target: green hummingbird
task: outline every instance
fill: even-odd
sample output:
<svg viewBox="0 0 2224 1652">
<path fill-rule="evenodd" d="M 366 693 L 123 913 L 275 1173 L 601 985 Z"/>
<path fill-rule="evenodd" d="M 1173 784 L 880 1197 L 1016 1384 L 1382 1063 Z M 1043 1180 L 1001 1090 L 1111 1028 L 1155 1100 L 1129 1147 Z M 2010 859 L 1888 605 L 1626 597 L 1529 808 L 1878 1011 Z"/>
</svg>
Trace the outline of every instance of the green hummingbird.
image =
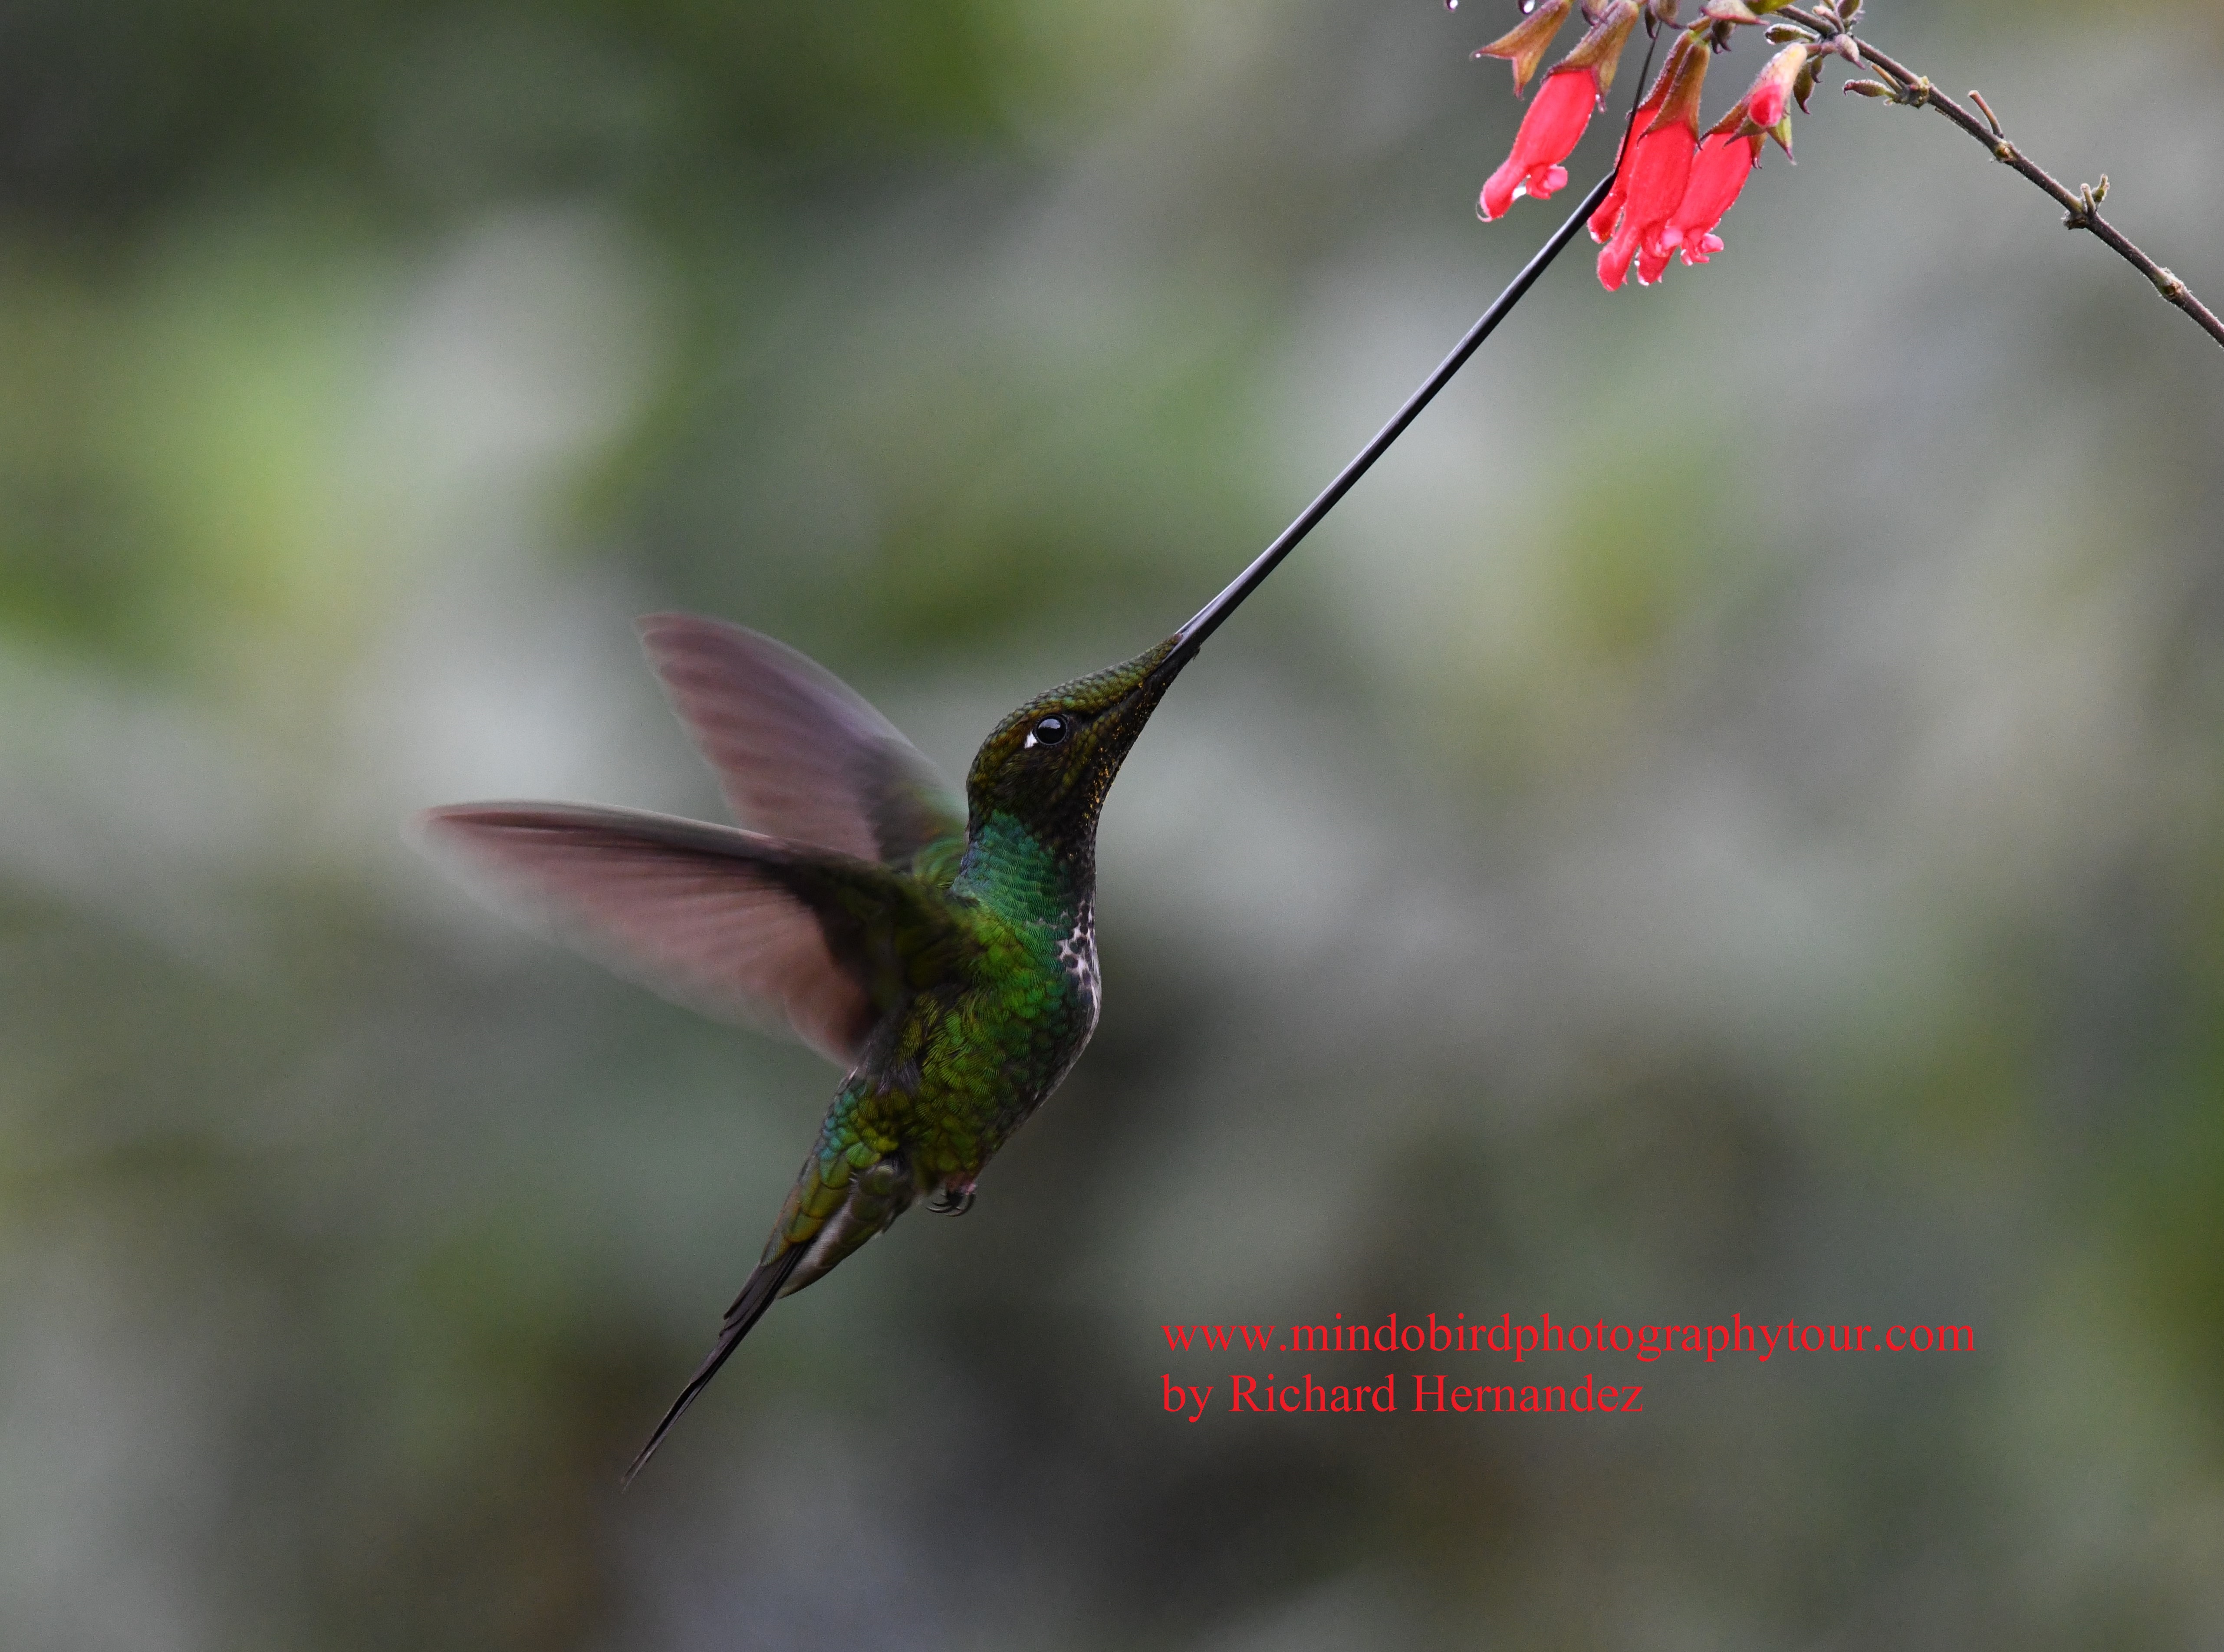
<svg viewBox="0 0 2224 1652">
<path fill-rule="evenodd" d="M 1096 1027 L 1101 1001 L 1094 915 L 1096 836 L 1101 807 L 1123 760 L 1200 638 L 1191 626 L 1134 659 L 1038 695 L 1001 719 L 976 752 L 960 810 L 925 758 L 865 700 L 805 656 L 756 632 L 708 617 L 665 613 L 639 623 L 643 643 L 680 718 L 716 772 L 738 827 L 617 808 L 503 802 L 444 807 L 422 816 L 423 835 L 553 918 L 568 938 L 655 987 L 715 1014 L 772 1013 L 847 1071 L 755 1266 L 727 1313 L 713 1346 L 627 1471 L 629 1481 L 773 1301 L 821 1278 L 915 1204 L 953 1216 L 968 1209 L 986 1163 L 1071 1070 Z"/>
<path fill-rule="evenodd" d="M 1571 241 L 1612 185 L 1610 173 L 1589 194 L 1390 421 L 1242 573 L 1172 636 L 1135 658 L 1038 695 L 1000 721 L 975 755 L 961 811 L 921 754 L 861 697 L 803 655 L 758 633 L 710 618 L 669 613 L 641 621 L 642 640 L 683 721 L 715 770 L 739 828 L 619 808 L 494 802 L 437 808 L 420 818 L 423 839 L 491 873 L 623 972 L 712 1012 L 771 1013 L 847 1072 L 761 1253 L 699 1367 L 668 1408 L 625 1474 L 629 1482 L 774 1301 L 816 1282 L 917 1203 L 950 1215 L 969 1209 L 985 1164 L 1064 1079 L 1095 1032 L 1102 998 L 1095 936 L 1095 842 L 1101 806 L 1125 758 L 1169 687 L 1210 636 L 1403 433 Z"/>
</svg>

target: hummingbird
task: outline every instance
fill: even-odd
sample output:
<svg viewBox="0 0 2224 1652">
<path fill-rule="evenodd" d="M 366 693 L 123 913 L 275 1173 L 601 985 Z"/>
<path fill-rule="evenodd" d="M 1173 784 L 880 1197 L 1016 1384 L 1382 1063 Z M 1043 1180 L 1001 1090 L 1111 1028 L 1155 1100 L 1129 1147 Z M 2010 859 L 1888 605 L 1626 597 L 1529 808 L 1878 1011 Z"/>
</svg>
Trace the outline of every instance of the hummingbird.
<svg viewBox="0 0 2224 1652">
<path fill-rule="evenodd" d="M 1113 780 L 1167 689 L 1203 639 L 1190 627 L 1130 660 L 1038 694 L 997 723 L 972 760 L 961 807 L 926 760 L 884 717 L 831 674 L 771 637 L 713 618 L 670 612 L 640 621 L 640 636 L 679 718 L 714 770 L 737 826 L 615 807 L 496 801 L 434 808 L 420 819 L 423 839 L 553 920 L 567 940 L 673 997 L 727 1018 L 777 1019 L 846 1071 L 762 1250 L 700 1366 L 673 1402 L 626 1473 L 629 1482 L 773 1302 L 817 1282 L 917 1204 L 946 1215 L 967 1211 L 985 1165 L 1065 1077 L 1096 1029 L 1102 998 L 1095 930 L 1096 839 L 1100 812 Z"/>
<path fill-rule="evenodd" d="M 729 1018 L 774 1020 L 837 1063 L 845 1074 L 762 1250 L 699 1366 L 663 1414 L 624 1475 L 629 1484 L 774 1301 L 818 1281 L 915 1205 L 952 1216 L 970 1209 L 986 1163 L 1057 1088 L 1094 1035 L 1103 1002 L 1096 941 L 1096 838 L 1102 805 L 1125 759 L 1172 682 L 1210 636 L 1395 441 L 1567 246 L 1612 186 L 1607 174 L 1386 425 L 1239 576 L 1172 636 L 1133 658 L 1037 695 L 999 721 L 973 757 L 961 807 L 926 758 L 862 698 L 806 656 L 762 635 L 717 619 L 670 612 L 640 622 L 642 642 L 682 722 L 714 770 L 736 826 L 616 807 L 492 801 L 436 808 L 419 817 L 420 840 L 503 885 L 590 953 L 673 997 Z"/>
</svg>

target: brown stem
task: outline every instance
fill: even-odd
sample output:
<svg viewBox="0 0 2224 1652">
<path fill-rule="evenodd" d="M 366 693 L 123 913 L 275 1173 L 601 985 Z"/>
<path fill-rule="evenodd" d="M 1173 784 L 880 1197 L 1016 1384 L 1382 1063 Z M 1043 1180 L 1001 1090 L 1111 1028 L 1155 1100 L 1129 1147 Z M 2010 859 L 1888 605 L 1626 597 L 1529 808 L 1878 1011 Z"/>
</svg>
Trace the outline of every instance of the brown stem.
<svg viewBox="0 0 2224 1652">
<path fill-rule="evenodd" d="M 2101 215 L 2096 206 L 2107 190 L 2105 177 L 2098 191 L 2088 185 L 2074 193 L 2027 158 L 2002 132 L 1979 92 L 1970 94 L 1985 113 L 1982 118 L 1937 89 L 1927 79 L 1859 39 L 1833 17 L 1787 6 L 1773 15 L 1798 22 L 1825 41 L 1842 37 L 1865 64 L 1880 73 L 1891 85 L 1894 102 L 1933 108 L 2055 199 L 2066 210 L 2065 226 L 2090 232 L 2143 274 L 2166 300 L 2181 309 L 2221 345 L 2224 346 L 2224 324 L 2175 274 L 2157 263 Z"/>
</svg>

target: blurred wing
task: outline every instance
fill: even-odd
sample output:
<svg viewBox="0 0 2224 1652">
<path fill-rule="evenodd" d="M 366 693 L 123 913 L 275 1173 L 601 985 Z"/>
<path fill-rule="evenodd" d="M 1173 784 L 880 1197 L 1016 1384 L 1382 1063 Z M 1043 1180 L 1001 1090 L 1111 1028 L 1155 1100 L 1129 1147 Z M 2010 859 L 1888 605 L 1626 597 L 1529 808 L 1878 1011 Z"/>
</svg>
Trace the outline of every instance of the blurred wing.
<svg viewBox="0 0 2224 1652">
<path fill-rule="evenodd" d="M 556 805 L 494 803 L 438 808 L 420 818 L 427 846 L 449 851 L 530 912 L 552 918 L 561 938 L 653 989 L 719 1018 L 761 1023 L 769 1016 L 783 1021 L 805 1041 L 844 1066 L 853 1065 L 877 1019 L 938 970 L 952 968 L 970 940 L 936 892 L 881 866 L 723 826 L 635 811 Z"/>
<path fill-rule="evenodd" d="M 894 866 L 909 866 L 920 850 L 964 839 L 964 813 L 932 767 L 877 711 L 831 674 L 786 645 L 735 624 L 687 614 L 661 614 L 638 622 L 645 647 L 682 721 L 716 772 L 735 819 L 753 830 Z"/>
</svg>

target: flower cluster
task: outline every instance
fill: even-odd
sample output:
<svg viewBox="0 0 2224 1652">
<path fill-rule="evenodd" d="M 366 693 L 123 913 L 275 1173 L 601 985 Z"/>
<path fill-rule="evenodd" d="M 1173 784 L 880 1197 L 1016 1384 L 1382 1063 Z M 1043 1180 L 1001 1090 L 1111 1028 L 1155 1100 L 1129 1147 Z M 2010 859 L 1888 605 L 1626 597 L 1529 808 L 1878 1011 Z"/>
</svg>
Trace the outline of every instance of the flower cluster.
<svg viewBox="0 0 2224 1652">
<path fill-rule="evenodd" d="M 1640 284 L 1659 281 L 1674 254 L 1690 265 L 1703 263 L 1724 245 L 1716 230 L 1760 161 L 1764 138 L 1772 137 L 1791 155 L 1790 103 L 1796 98 L 1804 108 L 1816 66 L 1807 44 L 1793 42 L 1777 54 L 1734 106 L 1702 136 L 1699 107 L 1710 54 L 1728 47 L 1731 30 L 1782 6 L 1782 0 L 1706 0 L 1699 22 L 1677 35 L 1660 73 L 1640 102 L 1623 137 L 1611 192 L 1589 222 L 1593 238 L 1603 245 L 1598 262 L 1599 280 L 1611 291 L 1621 288 L 1633 263 Z M 1564 162 L 1610 87 L 1616 64 L 1640 17 L 1673 21 L 1673 0 L 1604 0 L 1583 8 L 1589 28 L 1576 47 L 1550 70 L 1524 119 L 1508 158 L 1490 177 L 1481 193 L 1480 215 L 1486 222 L 1503 215 L 1519 195 L 1547 198 L 1568 181 Z M 1537 0 L 1521 24 L 1475 54 L 1511 60 L 1518 96 L 1532 79 L 1573 0 Z"/>
</svg>

